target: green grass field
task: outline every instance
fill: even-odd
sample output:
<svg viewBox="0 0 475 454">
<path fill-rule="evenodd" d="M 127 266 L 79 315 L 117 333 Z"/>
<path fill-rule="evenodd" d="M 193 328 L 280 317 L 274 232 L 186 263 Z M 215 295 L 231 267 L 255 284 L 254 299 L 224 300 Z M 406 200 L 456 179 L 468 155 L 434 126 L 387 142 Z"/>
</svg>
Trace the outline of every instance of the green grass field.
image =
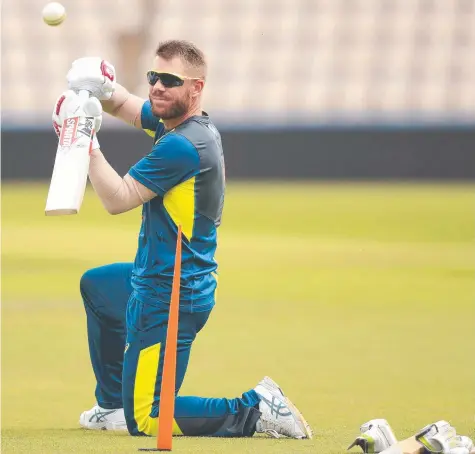
<svg viewBox="0 0 475 454">
<path fill-rule="evenodd" d="M 474 317 L 475 286 L 473 185 L 237 184 L 230 184 L 219 242 L 220 284 L 218 302 L 210 321 L 196 341 L 182 394 L 232 397 L 251 387 L 266 373 L 278 381 L 314 427 L 316 438 L 310 441 L 276 440 L 261 438 L 234 440 L 180 438 L 174 441 L 174 451 L 181 453 L 343 453 L 363 422 L 379 416 L 388 419 L 400 439 L 410 435 L 423 426 L 440 418 L 450 421 L 460 433 L 475 437 L 475 340 Z M 47 218 L 43 215 L 47 185 L 5 185 L 2 194 L 2 453 L 134 453 L 138 447 L 152 447 L 155 440 L 111 433 L 82 431 L 78 426 L 79 413 L 94 404 L 93 382 L 86 342 L 85 316 L 78 288 L 79 277 L 87 268 L 115 261 L 133 261 L 140 218 L 139 211 L 112 217 L 103 210 L 92 191 L 87 193 L 79 217 Z"/>
</svg>

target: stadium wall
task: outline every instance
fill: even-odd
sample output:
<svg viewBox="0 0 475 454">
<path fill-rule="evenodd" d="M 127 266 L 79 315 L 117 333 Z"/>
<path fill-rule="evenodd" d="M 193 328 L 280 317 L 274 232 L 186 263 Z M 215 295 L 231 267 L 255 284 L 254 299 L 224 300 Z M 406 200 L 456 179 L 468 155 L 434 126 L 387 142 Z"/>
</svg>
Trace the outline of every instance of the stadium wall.
<svg viewBox="0 0 475 454">
<path fill-rule="evenodd" d="M 261 129 L 221 129 L 225 154 L 227 179 L 306 179 L 339 180 L 424 180 L 475 181 L 475 127 L 448 126 L 440 127 L 413 127 L 330 126 L 315 128 Z M 2 132 L 2 180 L 41 180 L 50 178 L 56 150 L 56 137 L 52 131 L 44 129 L 7 129 Z M 150 150 L 151 139 L 139 131 L 123 129 L 110 129 L 101 131 L 100 141 L 108 159 L 121 174 L 125 174 L 130 166 Z"/>
</svg>

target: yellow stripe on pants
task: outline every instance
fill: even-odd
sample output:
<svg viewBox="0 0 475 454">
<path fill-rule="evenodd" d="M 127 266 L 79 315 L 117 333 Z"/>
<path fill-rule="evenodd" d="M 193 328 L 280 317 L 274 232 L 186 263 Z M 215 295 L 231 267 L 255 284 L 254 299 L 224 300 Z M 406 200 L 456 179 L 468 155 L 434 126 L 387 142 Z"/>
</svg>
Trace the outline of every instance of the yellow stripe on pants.
<svg viewBox="0 0 475 454">
<path fill-rule="evenodd" d="M 140 351 L 137 366 L 134 388 L 134 418 L 137 424 L 138 430 L 148 435 L 156 435 L 158 431 L 158 418 L 152 418 L 150 415 L 155 396 L 155 389 L 158 372 L 161 344 L 157 343 Z M 173 435 L 184 435 L 174 420 L 173 431 Z"/>
</svg>

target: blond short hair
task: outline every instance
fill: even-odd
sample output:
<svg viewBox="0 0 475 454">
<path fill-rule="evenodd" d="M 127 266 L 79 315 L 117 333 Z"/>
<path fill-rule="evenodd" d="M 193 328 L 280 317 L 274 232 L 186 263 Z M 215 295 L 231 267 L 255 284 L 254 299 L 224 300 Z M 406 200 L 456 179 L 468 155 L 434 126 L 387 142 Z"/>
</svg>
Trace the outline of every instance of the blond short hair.
<svg viewBox="0 0 475 454">
<path fill-rule="evenodd" d="M 185 40 L 166 40 L 168 41 L 161 42 L 157 48 L 156 55 L 166 60 L 170 60 L 176 57 L 181 58 L 186 65 L 199 73 L 199 77 L 204 79 L 206 77 L 207 67 L 206 59 L 204 53 L 194 44 Z"/>
</svg>

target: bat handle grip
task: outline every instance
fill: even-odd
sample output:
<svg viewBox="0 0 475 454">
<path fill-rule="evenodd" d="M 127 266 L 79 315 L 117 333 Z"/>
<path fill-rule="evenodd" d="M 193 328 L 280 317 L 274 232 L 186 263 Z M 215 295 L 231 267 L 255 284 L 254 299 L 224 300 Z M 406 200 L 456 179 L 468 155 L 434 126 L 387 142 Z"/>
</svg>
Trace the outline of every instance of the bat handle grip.
<svg viewBox="0 0 475 454">
<path fill-rule="evenodd" d="M 90 92 L 87 90 L 80 90 L 78 94 L 79 98 L 84 102 L 86 100 L 90 97 Z"/>
</svg>

